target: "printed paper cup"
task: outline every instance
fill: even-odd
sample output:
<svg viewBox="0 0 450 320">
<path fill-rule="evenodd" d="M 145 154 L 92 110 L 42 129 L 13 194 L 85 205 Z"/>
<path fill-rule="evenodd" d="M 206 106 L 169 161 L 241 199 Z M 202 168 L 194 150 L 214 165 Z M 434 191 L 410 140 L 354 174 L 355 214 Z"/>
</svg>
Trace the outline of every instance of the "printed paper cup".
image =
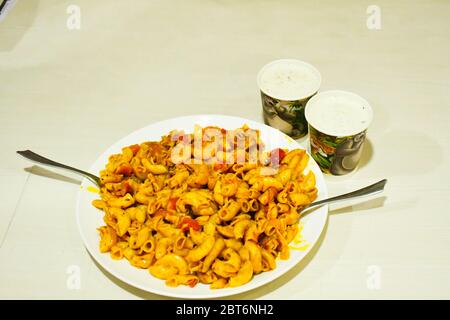
<svg viewBox="0 0 450 320">
<path fill-rule="evenodd" d="M 372 121 L 373 115 L 372 109 L 369 103 L 361 97 L 353 93 L 339 90 L 330 90 L 318 94 L 311 98 L 308 102 L 305 109 L 305 117 L 309 125 L 309 135 L 311 151 L 311 155 L 318 164 L 324 173 L 335 175 L 343 175 L 352 172 L 357 166 L 361 157 L 367 129 Z"/>
<path fill-rule="evenodd" d="M 279 130 L 293 138 L 297 139 L 307 134 L 308 130 L 304 112 L 306 104 L 311 97 L 316 94 L 320 87 L 321 83 L 321 76 L 318 70 L 310 64 L 299 60 L 289 59 L 282 59 L 273 61 L 263 67 L 258 74 L 257 81 L 261 94 L 263 111 L 265 123 Z"/>
</svg>

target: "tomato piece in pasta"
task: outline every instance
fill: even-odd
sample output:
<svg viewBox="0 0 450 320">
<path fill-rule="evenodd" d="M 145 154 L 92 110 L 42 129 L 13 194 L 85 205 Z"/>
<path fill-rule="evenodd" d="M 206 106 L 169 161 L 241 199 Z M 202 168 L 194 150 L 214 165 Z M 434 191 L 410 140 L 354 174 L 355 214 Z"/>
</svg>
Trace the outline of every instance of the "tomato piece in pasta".
<svg viewBox="0 0 450 320">
<path fill-rule="evenodd" d="M 178 228 L 183 229 L 181 230 L 185 232 L 188 231 L 192 228 L 195 231 L 199 231 L 201 228 L 199 223 L 195 220 L 191 218 L 187 217 L 183 217 L 179 225 L 178 224 Z"/>
<path fill-rule="evenodd" d="M 277 149 L 272 150 L 270 154 L 270 163 L 273 165 L 278 166 L 286 155 L 286 153 L 283 149 L 279 148 L 275 148 Z"/>
<path fill-rule="evenodd" d="M 178 199 L 178 197 L 174 197 L 176 198 L 170 198 L 168 202 L 167 209 L 168 210 L 170 210 L 175 211 L 176 209 L 176 203 Z"/>
<path fill-rule="evenodd" d="M 132 151 L 134 156 L 135 155 L 136 155 L 140 148 L 140 145 L 139 144 L 135 144 L 127 147 L 130 148 Z"/>
<path fill-rule="evenodd" d="M 119 165 L 116 170 L 117 175 L 118 174 L 121 174 L 126 176 L 130 176 L 133 172 L 133 170 L 130 164 L 129 163 L 126 163 Z"/>
</svg>

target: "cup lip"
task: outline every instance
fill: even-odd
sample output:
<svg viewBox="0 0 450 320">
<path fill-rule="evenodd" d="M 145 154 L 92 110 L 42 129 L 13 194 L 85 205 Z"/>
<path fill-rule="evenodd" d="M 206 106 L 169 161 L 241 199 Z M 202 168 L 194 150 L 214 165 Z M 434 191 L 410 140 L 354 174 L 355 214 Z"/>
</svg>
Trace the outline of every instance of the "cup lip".
<svg viewBox="0 0 450 320">
<path fill-rule="evenodd" d="M 323 91 L 318 93 L 314 96 L 306 103 L 305 110 L 305 117 L 309 125 L 318 131 L 329 136 L 338 137 L 354 136 L 367 130 L 371 124 L 373 119 L 373 111 L 372 107 L 368 101 L 359 95 L 354 92 L 336 89 L 329 90 Z M 353 97 L 360 101 L 367 106 L 367 109 L 369 114 L 369 118 L 367 123 L 364 129 L 355 131 L 342 132 L 327 130 L 318 126 L 310 121 L 311 106 L 314 102 L 318 100 L 324 96 L 330 95 L 332 94 L 341 94 Z"/>
<path fill-rule="evenodd" d="M 257 75 L 257 83 L 259 90 L 269 97 L 279 100 L 286 101 L 297 101 L 305 99 L 310 97 L 317 93 L 322 83 L 322 78 L 321 74 L 318 69 L 311 64 L 302 60 L 285 58 L 286 59 L 280 59 L 274 60 L 264 65 L 260 70 Z M 294 63 L 301 64 L 309 68 L 315 73 L 318 78 L 318 84 L 316 88 L 312 91 L 306 95 L 300 96 L 294 99 L 286 99 L 281 97 L 276 97 L 264 91 L 261 87 L 261 78 L 265 71 L 271 66 L 281 62 L 289 62 Z"/>
</svg>

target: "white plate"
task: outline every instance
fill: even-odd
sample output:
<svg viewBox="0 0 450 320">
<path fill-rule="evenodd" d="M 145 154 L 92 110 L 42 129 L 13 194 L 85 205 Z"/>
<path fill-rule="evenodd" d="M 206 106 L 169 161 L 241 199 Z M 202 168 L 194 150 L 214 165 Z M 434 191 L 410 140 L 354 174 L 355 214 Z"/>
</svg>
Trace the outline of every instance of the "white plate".
<svg viewBox="0 0 450 320">
<path fill-rule="evenodd" d="M 76 209 L 77 220 L 80 233 L 86 247 L 94 259 L 105 269 L 119 279 L 133 286 L 146 291 L 165 296 L 196 299 L 219 297 L 241 293 L 261 286 L 281 276 L 301 261 L 314 246 L 326 224 L 328 206 L 324 206 L 301 219 L 304 225 L 302 233 L 303 237 L 309 245 L 305 251 L 291 250 L 290 260 L 277 260 L 277 269 L 257 275 L 248 283 L 240 287 L 210 290 L 208 285 L 199 284 L 193 288 L 181 286 L 175 288 L 166 286 L 164 281 L 151 276 L 148 271 L 133 267 L 125 260 L 116 261 L 111 259 L 109 253 L 103 254 L 99 252 L 99 236 L 96 229 L 104 224 L 102 218 L 104 214 L 91 205 L 91 201 L 98 198 L 98 194 L 87 191 L 87 186 L 94 186 L 89 180 L 84 179 L 78 195 Z M 134 132 L 117 142 L 105 151 L 90 168 L 90 172 L 97 174 L 103 169 L 111 154 L 120 153 L 122 147 L 146 141 L 159 141 L 162 135 L 166 135 L 172 130 L 177 129 L 192 132 L 195 124 L 202 126 L 214 125 L 228 129 L 234 129 L 246 124 L 251 128 L 260 130 L 262 139 L 266 146 L 266 151 L 278 147 L 292 149 L 302 147 L 288 136 L 273 128 L 257 122 L 241 118 L 221 115 L 196 115 L 170 119 L 152 124 Z M 328 194 L 324 178 L 318 166 L 311 158 L 306 170 L 312 170 L 316 177 L 316 185 L 318 189 L 318 199 L 326 198 Z"/>
</svg>

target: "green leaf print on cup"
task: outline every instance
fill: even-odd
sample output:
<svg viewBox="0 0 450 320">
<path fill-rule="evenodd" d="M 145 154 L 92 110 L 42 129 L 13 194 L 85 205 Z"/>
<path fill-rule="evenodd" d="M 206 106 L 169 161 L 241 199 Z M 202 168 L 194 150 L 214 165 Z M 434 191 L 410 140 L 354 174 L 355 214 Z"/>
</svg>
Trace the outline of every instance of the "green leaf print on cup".
<svg viewBox="0 0 450 320">
<path fill-rule="evenodd" d="M 297 139 L 307 134 L 307 123 L 305 117 L 304 110 L 306 103 L 310 97 L 306 98 L 302 100 L 290 101 L 281 100 L 273 98 L 261 92 L 261 94 L 265 123 L 276 128 L 295 139 Z"/>
<path fill-rule="evenodd" d="M 263 66 L 258 73 L 257 78 L 257 82 L 261 95 L 263 108 L 263 112 L 265 123 L 281 131 L 294 139 L 300 138 L 306 135 L 308 130 L 307 123 L 305 116 L 305 109 L 307 101 L 318 92 L 322 81 L 320 73 L 315 67 L 308 63 L 297 59 L 279 59 L 270 62 Z"/>
<path fill-rule="evenodd" d="M 353 171 L 356 167 L 361 156 L 362 148 L 365 139 L 366 131 L 364 131 L 356 135 L 343 137 L 336 137 L 325 134 L 315 129 L 309 124 L 311 155 L 325 173 L 336 175 L 343 175 Z"/>
</svg>

